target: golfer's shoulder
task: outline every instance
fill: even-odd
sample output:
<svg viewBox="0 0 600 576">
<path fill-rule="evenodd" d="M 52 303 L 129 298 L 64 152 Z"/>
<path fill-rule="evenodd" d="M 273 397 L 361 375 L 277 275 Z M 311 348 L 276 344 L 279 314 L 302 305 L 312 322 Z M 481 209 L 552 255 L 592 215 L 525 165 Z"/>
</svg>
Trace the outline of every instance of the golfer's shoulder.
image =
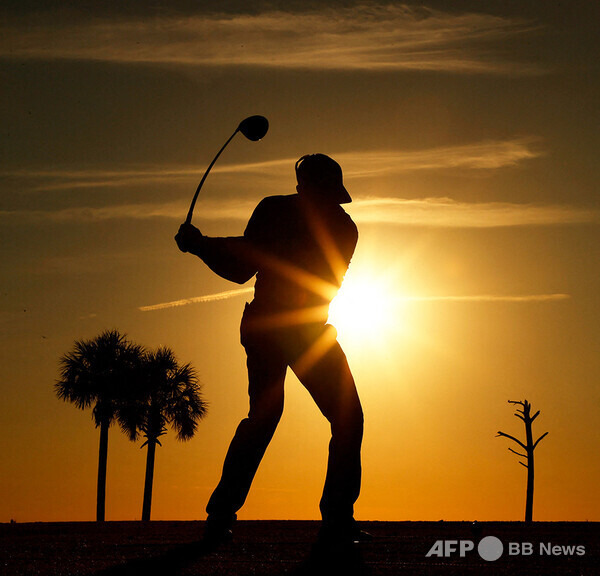
<svg viewBox="0 0 600 576">
<path fill-rule="evenodd" d="M 278 195 L 268 196 L 262 199 L 256 208 L 262 207 L 263 208 L 284 208 L 298 205 L 297 204 L 298 198 L 298 194 L 290 194 L 288 195 Z"/>
<path fill-rule="evenodd" d="M 269 218 L 290 210 L 296 209 L 298 196 L 297 194 L 293 194 L 289 195 L 279 195 L 269 196 L 260 201 L 255 209 L 254 214 L 255 215 Z"/>
<path fill-rule="evenodd" d="M 280 195 L 278 196 L 269 196 L 260 201 L 256 207 L 249 221 L 245 231 L 244 236 L 256 239 L 261 238 L 271 233 L 270 231 L 280 223 L 284 221 L 289 221 L 289 216 L 294 210 L 295 202 L 292 195 L 286 196 Z"/>
</svg>

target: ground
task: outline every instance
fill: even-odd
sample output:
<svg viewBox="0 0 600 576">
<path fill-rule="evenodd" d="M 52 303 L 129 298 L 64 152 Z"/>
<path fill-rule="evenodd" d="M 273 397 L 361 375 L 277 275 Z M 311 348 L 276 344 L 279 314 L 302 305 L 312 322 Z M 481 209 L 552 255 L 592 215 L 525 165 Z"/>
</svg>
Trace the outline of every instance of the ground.
<svg viewBox="0 0 600 576">
<path fill-rule="evenodd" d="M 283 575 L 315 575 L 320 574 L 374 576 L 420 575 L 469 576 L 477 574 L 540 576 L 550 574 L 565 576 L 592 576 L 600 574 L 600 523 L 535 522 L 529 525 L 519 522 L 365 522 L 362 527 L 374 535 L 374 540 L 351 547 L 316 554 L 312 546 L 318 530 L 318 523 L 295 521 L 245 521 L 237 523 L 234 541 L 215 551 L 202 550 L 197 544 L 203 529 L 203 522 L 137 522 L 0 524 L 0 575 L 70 576 L 95 574 L 99 576 L 149 574 L 210 576 Z M 494 536 L 502 542 L 504 553 L 496 560 L 485 561 L 478 552 L 479 543 L 487 536 Z M 449 556 L 427 555 L 432 548 L 439 553 L 450 552 Z M 523 550 L 522 542 L 532 546 L 525 546 L 526 554 L 515 553 Z M 460 557 L 460 540 L 464 549 L 464 556 Z"/>
</svg>

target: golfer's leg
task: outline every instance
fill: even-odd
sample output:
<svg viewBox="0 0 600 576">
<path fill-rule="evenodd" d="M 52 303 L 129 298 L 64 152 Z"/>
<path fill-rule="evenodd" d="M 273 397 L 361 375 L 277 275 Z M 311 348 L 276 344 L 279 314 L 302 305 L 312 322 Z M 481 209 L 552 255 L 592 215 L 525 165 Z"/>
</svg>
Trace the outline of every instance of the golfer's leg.
<svg viewBox="0 0 600 576">
<path fill-rule="evenodd" d="M 231 524 L 245 501 L 255 474 L 266 449 L 273 435 L 282 414 L 284 399 L 284 384 L 286 365 L 263 350 L 247 350 L 248 354 L 247 362 L 249 379 L 250 408 L 248 417 L 241 421 L 230 444 L 224 463 L 221 480 L 212 495 L 206 509 L 209 516 L 209 522 L 226 526 Z"/>
<path fill-rule="evenodd" d="M 329 446 L 328 468 L 320 507 L 324 523 L 346 525 L 353 521 L 354 503 L 359 496 L 361 479 L 361 448 L 363 429 L 363 414 L 356 388 L 346 357 L 338 343 L 334 335 L 326 335 L 315 346 L 322 350 L 318 357 L 308 364 L 302 362 L 302 358 L 292 366 L 300 381 L 307 389 L 324 415 L 330 422 L 332 435 Z M 322 346 L 324 338 L 328 345 Z"/>
</svg>

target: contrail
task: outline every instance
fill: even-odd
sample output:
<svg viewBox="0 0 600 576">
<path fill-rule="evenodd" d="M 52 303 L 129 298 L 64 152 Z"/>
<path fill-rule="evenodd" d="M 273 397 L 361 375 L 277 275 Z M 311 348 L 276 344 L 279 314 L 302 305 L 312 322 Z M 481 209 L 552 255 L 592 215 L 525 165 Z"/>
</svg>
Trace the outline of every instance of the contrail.
<svg viewBox="0 0 600 576">
<path fill-rule="evenodd" d="M 421 301 L 426 302 L 431 301 L 470 302 L 512 302 L 517 303 L 524 302 L 546 302 L 567 300 L 572 297 L 568 294 L 558 293 L 554 294 L 510 295 L 478 295 L 456 296 L 400 296 L 398 300 L 405 301 Z"/>
<path fill-rule="evenodd" d="M 479 295 L 445 296 L 441 295 L 435 296 L 402 295 L 397 297 L 397 300 L 408 302 L 503 302 L 512 303 L 545 302 L 562 301 L 570 299 L 572 295 L 560 293 L 548 294 L 512 295 Z M 196 297 L 151 305 L 139 307 L 138 310 L 145 312 L 183 306 L 190 304 L 212 302 L 222 300 L 253 293 L 254 289 L 252 286 L 247 288 L 237 289 Z"/>
<path fill-rule="evenodd" d="M 138 310 L 145 312 L 165 309 L 182 306 L 195 303 L 200 303 L 217 301 L 227 299 L 241 295 L 253 293 L 254 289 L 253 287 L 236 289 L 208 295 L 179 300 L 152 305 L 139 307 Z"/>
</svg>

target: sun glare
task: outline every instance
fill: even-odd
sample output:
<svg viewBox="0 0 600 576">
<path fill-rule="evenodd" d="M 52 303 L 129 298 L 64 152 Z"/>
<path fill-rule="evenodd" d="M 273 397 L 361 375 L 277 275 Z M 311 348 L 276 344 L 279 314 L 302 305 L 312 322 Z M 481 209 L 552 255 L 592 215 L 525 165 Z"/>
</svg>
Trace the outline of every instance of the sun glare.
<svg viewBox="0 0 600 576">
<path fill-rule="evenodd" d="M 331 303 L 329 310 L 329 322 L 335 326 L 341 338 L 358 343 L 370 342 L 380 344 L 385 340 L 397 319 L 397 310 L 398 302 L 385 281 L 371 277 L 366 274 L 353 274 L 349 271 L 340 290 Z"/>
</svg>

